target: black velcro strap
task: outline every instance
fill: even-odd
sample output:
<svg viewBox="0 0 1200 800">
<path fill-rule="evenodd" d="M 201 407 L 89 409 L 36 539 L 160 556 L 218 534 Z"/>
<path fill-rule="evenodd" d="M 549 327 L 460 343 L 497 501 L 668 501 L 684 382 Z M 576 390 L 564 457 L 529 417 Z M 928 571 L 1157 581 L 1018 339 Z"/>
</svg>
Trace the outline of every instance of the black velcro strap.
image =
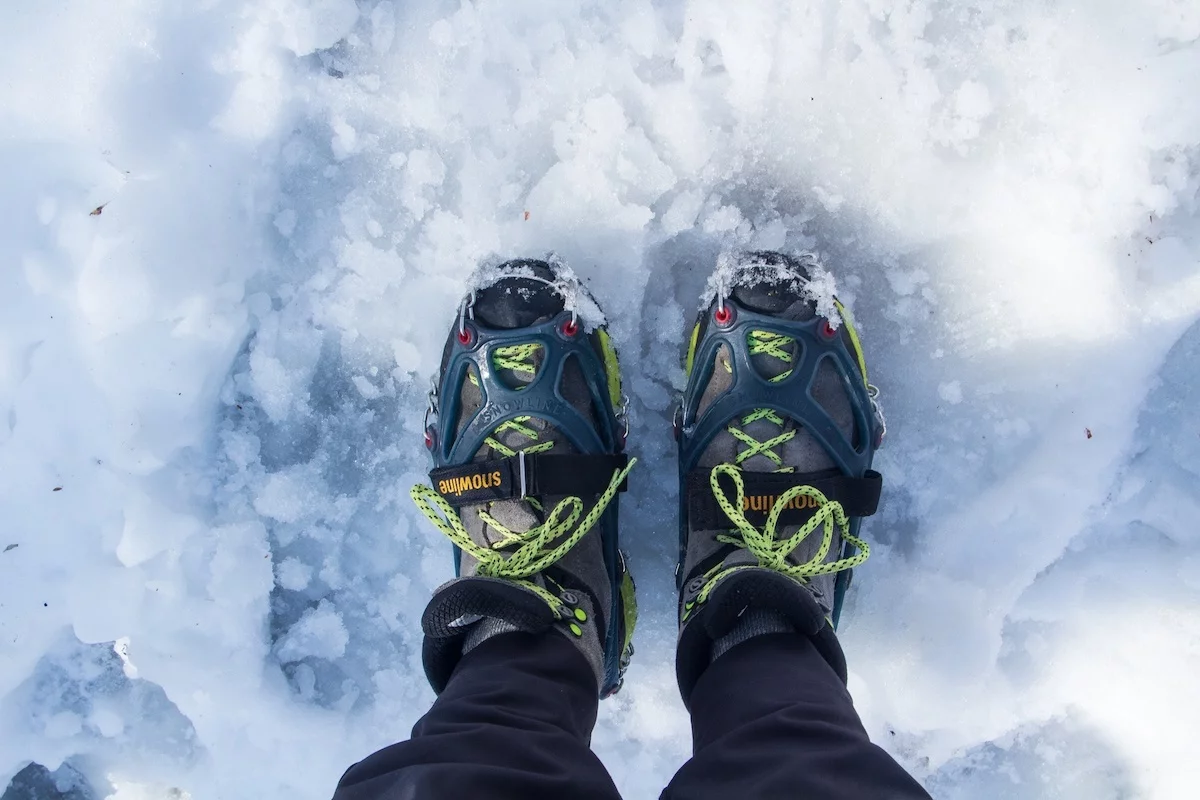
<svg viewBox="0 0 1200 800">
<path fill-rule="evenodd" d="M 803 479 L 794 474 L 747 472 L 741 473 L 746 491 L 742 509 L 748 521 L 759 526 L 764 524 L 778 497 L 796 485 L 810 486 L 820 491 L 827 499 L 839 502 L 848 517 L 861 517 L 873 515 L 877 509 L 882 486 L 882 478 L 879 472 L 869 471 L 861 478 L 838 476 Z M 717 502 L 710 484 L 711 469 L 698 469 L 688 474 L 687 483 L 689 525 L 694 530 L 711 530 L 730 527 L 730 520 Z M 815 514 L 817 503 L 811 498 L 799 495 L 781 512 L 779 523 L 783 525 L 801 525 Z M 727 489 L 726 496 L 732 503 L 736 492 L 731 480 L 724 480 L 721 485 Z"/>
<path fill-rule="evenodd" d="M 454 507 L 530 496 L 576 496 L 585 498 L 599 495 L 607 489 L 615 472 L 628 466 L 628 457 L 624 454 L 610 455 L 550 454 L 523 455 L 436 469 L 429 473 L 433 488 Z M 617 491 L 626 492 L 628 482 L 623 480 Z"/>
</svg>

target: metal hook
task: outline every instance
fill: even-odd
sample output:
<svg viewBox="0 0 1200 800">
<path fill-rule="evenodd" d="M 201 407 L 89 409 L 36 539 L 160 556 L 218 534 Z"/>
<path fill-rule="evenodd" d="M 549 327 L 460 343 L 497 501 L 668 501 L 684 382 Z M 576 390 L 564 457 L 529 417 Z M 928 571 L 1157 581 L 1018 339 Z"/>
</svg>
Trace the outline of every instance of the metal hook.
<svg viewBox="0 0 1200 800">
<path fill-rule="evenodd" d="M 473 307 L 476 300 L 476 291 L 472 290 L 468 296 L 466 296 L 460 306 L 458 332 L 461 335 L 466 333 L 466 321 L 468 312 L 473 320 Z"/>
<path fill-rule="evenodd" d="M 875 385 L 867 384 L 867 391 L 875 418 L 881 428 L 880 435 L 880 440 L 886 435 L 887 429 L 886 419 L 881 404 L 878 399 L 881 391 Z"/>
</svg>

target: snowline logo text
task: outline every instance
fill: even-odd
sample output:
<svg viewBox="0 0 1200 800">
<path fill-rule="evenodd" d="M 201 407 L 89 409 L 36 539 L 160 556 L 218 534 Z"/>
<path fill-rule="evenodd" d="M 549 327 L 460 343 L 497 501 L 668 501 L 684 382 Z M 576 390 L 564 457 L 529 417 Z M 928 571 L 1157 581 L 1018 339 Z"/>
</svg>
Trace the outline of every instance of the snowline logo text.
<svg viewBox="0 0 1200 800">
<path fill-rule="evenodd" d="M 769 496 L 747 496 L 743 498 L 742 511 L 758 511 L 767 512 L 771 511 L 779 495 Z M 793 498 L 784 506 L 785 510 L 815 509 L 820 507 L 815 498 L 801 495 Z"/>
<path fill-rule="evenodd" d="M 438 488 L 439 493 L 443 495 L 451 495 L 459 496 L 468 491 L 500 487 L 502 480 L 501 471 L 494 471 L 489 473 L 479 473 L 467 476 L 450 478 L 439 481 Z"/>
</svg>

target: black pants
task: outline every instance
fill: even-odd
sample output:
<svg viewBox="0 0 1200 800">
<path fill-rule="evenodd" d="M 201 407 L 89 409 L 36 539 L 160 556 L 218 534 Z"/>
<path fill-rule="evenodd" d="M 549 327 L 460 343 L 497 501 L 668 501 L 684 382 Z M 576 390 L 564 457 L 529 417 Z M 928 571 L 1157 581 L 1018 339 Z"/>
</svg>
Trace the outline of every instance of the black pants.
<svg viewBox="0 0 1200 800">
<path fill-rule="evenodd" d="M 415 726 L 410 740 L 389 746 L 350 768 L 340 781 L 334 800 L 453 798 L 508 798 L 526 800 L 620 797 L 610 777 L 588 745 L 598 709 L 594 680 L 583 656 L 562 636 L 513 633 L 490 638 L 466 655 L 429 712 Z M 885 751 L 870 743 L 843 685 L 805 636 L 774 633 L 754 638 L 729 650 L 707 669 L 691 696 L 694 757 L 681 768 L 663 794 L 664 798 L 756 800 L 760 798 L 880 799 L 929 797 Z"/>
</svg>

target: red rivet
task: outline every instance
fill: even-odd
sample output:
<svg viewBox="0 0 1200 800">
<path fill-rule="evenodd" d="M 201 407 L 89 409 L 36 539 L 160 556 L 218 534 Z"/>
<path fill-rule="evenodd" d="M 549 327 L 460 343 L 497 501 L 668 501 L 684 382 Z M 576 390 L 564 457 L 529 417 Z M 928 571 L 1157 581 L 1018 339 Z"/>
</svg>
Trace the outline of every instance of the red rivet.
<svg viewBox="0 0 1200 800">
<path fill-rule="evenodd" d="M 716 323 L 721 326 L 726 326 L 733 320 L 733 313 L 730 307 L 723 306 L 717 308 L 714 312 L 713 316 Z"/>
<path fill-rule="evenodd" d="M 457 336 L 458 341 L 464 346 L 469 346 L 473 341 L 474 337 L 470 328 L 464 327 L 458 331 Z"/>
<path fill-rule="evenodd" d="M 433 450 L 436 439 L 436 434 L 433 428 L 430 427 L 425 430 L 424 438 L 426 449 Z"/>
<path fill-rule="evenodd" d="M 574 337 L 578 332 L 578 326 L 575 320 L 567 320 L 561 327 L 562 333 L 568 337 Z"/>
<path fill-rule="evenodd" d="M 820 330 L 822 336 L 826 339 L 833 339 L 837 334 L 837 329 L 833 327 L 833 326 L 828 319 L 823 319 Z"/>
</svg>

